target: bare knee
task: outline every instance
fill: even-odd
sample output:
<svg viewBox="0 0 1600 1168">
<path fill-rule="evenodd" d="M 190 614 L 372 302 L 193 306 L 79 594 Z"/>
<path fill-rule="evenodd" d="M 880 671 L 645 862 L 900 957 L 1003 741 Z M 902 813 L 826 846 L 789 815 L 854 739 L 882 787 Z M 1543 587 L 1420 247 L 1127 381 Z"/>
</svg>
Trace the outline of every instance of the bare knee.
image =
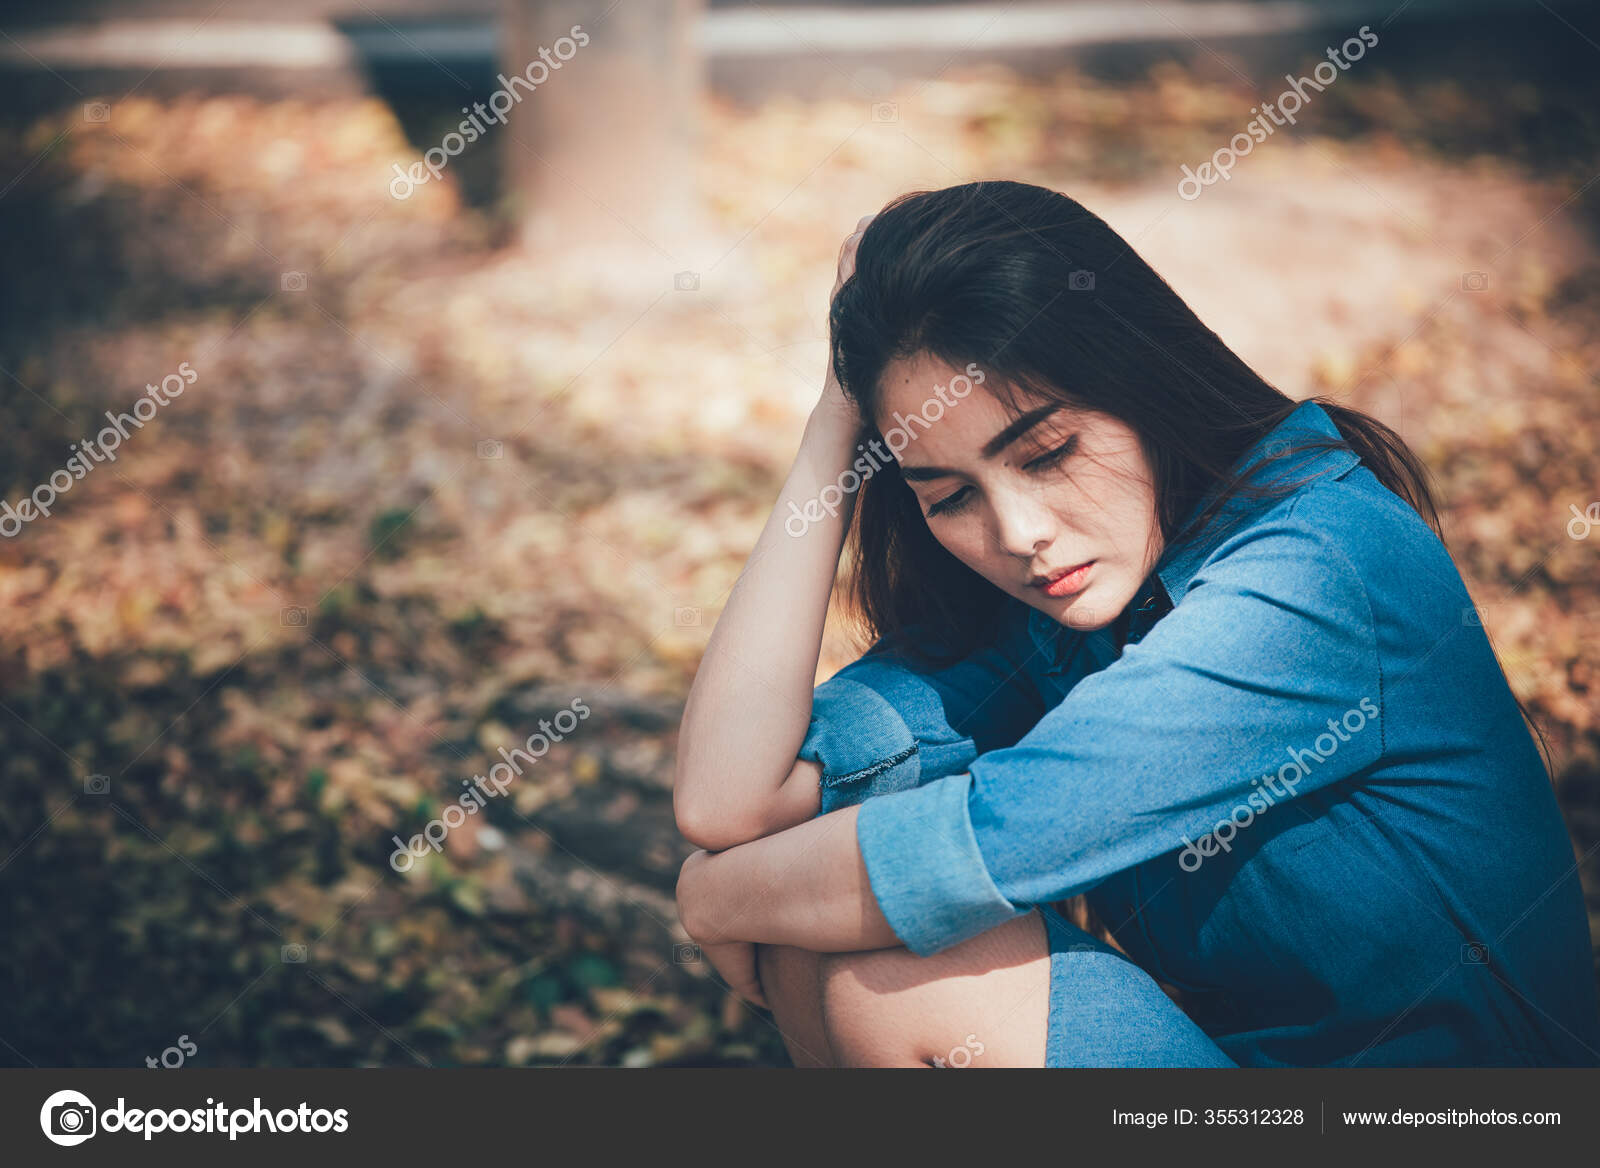
<svg viewBox="0 0 1600 1168">
<path fill-rule="evenodd" d="M 919 1065 L 924 1061 L 920 1034 L 906 1014 L 904 990 L 908 987 L 911 971 L 905 967 L 918 958 L 903 949 L 820 954 L 817 972 L 822 1030 L 837 1065 L 854 1067 Z"/>
<path fill-rule="evenodd" d="M 1049 951 L 1042 920 L 1033 912 L 929 957 L 919 957 L 902 948 L 819 956 L 818 973 L 822 1025 L 835 1060 L 845 1066 L 1041 1066 L 1044 1062 L 1049 999 Z"/>
</svg>

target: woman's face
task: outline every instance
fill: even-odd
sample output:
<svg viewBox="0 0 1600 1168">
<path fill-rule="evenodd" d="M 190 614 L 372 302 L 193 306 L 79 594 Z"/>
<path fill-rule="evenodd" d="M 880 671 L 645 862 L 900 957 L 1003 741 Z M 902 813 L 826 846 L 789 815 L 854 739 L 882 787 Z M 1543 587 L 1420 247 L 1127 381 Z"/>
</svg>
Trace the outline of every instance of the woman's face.
<svg viewBox="0 0 1600 1168">
<path fill-rule="evenodd" d="M 893 362 L 885 371 L 877 422 L 885 437 L 897 425 L 915 436 L 897 452 L 901 473 L 916 496 L 931 533 L 953 555 L 998 588 L 1072 628 L 1091 629 L 1108 626 L 1134 598 L 1162 552 L 1162 541 L 1155 515 L 1153 480 L 1136 432 L 1109 414 L 1074 410 L 1019 392 L 1020 416 L 1015 416 L 980 384 L 961 394 L 972 379 L 930 354 Z M 939 420 L 905 426 L 902 420 L 916 414 Z"/>
</svg>

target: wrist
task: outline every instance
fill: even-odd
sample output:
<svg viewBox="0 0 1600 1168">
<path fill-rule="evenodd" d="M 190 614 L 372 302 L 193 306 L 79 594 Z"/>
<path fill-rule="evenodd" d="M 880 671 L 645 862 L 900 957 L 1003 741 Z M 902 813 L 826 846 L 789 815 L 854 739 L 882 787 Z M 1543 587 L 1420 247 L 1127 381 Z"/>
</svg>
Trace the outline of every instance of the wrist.
<svg viewBox="0 0 1600 1168">
<path fill-rule="evenodd" d="M 807 456 L 810 465 L 821 481 L 834 481 L 852 464 L 857 454 L 857 444 L 862 441 L 864 430 L 859 413 L 851 405 L 840 406 L 825 400 L 814 406 L 808 418 L 802 440 L 802 457 Z"/>
<path fill-rule="evenodd" d="M 859 412 L 848 402 L 841 404 L 824 398 L 813 406 L 807 420 L 806 431 L 820 441 L 825 441 L 831 446 L 850 449 L 858 439 L 863 427 Z"/>
</svg>

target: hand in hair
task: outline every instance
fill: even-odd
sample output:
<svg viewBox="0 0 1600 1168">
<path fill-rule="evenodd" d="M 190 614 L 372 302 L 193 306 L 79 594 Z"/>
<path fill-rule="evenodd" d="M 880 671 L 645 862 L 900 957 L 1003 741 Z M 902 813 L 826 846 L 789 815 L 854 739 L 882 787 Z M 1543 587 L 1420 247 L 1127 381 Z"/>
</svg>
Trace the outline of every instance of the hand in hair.
<svg viewBox="0 0 1600 1168">
<path fill-rule="evenodd" d="M 846 238 L 841 246 L 835 283 L 830 294 L 830 307 L 844 285 L 854 274 L 857 248 L 867 226 L 875 217 L 875 213 L 861 217 L 854 232 Z M 827 370 L 824 388 L 819 403 L 848 421 L 851 426 L 859 426 L 860 415 L 854 404 L 846 398 L 838 382 L 830 360 Z"/>
<path fill-rule="evenodd" d="M 875 213 L 861 217 L 854 232 L 846 238 L 841 248 L 839 257 L 836 282 L 830 295 L 830 301 L 850 278 L 854 274 L 856 251 L 866 227 L 875 217 Z"/>
</svg>

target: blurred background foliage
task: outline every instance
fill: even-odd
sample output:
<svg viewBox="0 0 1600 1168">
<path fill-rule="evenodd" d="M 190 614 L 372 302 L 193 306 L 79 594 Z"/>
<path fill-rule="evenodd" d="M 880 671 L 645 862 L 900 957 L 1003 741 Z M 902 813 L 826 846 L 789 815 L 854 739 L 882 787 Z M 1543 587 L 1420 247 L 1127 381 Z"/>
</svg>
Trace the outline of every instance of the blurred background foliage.
<svg viewBox="0 0 1600 1168">
<path fill-rule="evenodd" d="M 1201 51 L 1101 74 L 1065 65 L 1040 76 L 970 61 L 893 89 L 898 123 L 876 127 L 858 96 L 704 97 L 699 194 L 729 253 L 688 289 L 630 303 L 551 277 L 550 257 L 516 246 L 487 152 L 397 202 L 387 180 L 457 115 L 409 128 L 381 97 L 68 93 L 56 108 L 0 115 L 0 496 L 14 503 L 140 393 L 187 360 L 198 382 L 0 548 L 0 1064 L 135 1065 L 189 1035 L 196 1065 L 786 1064 L 769 1020 L 728 997 L 680 945 L 671 889 L 686 848 L 673 831 L 669 792 L 675 726 L 704 641 L 773 500 L 821 382 L 835 251 L 856 220 L 899 192 L 1000 175 L 1057 187 L 1106 216 L 1254 364 L 1293 396 L 1331 392 L 1399 427 L 1436 473 L 1452 550 L 1510 676 L 1545 728 L 1600 937 L 1599 537 L 1571 539 L 1568 510 L 1599 500 L 1600 78 L 1595 51 L 1549 20 L 1515 29 L 1393 39 L 1200 199 L 1182 202 L 1175 181 L 1241 128 L 1259 95 Z M 403 877 L 387 857 L 489 765 L 576 697 L 595 714 Z M 820 677 L 860 650 L 832 631 Z M 110 101 L 109 122 L 85 124 L 83 103 Z M 1314 48 L 1280 66 L 1310 69 Z"/>
</svg>

